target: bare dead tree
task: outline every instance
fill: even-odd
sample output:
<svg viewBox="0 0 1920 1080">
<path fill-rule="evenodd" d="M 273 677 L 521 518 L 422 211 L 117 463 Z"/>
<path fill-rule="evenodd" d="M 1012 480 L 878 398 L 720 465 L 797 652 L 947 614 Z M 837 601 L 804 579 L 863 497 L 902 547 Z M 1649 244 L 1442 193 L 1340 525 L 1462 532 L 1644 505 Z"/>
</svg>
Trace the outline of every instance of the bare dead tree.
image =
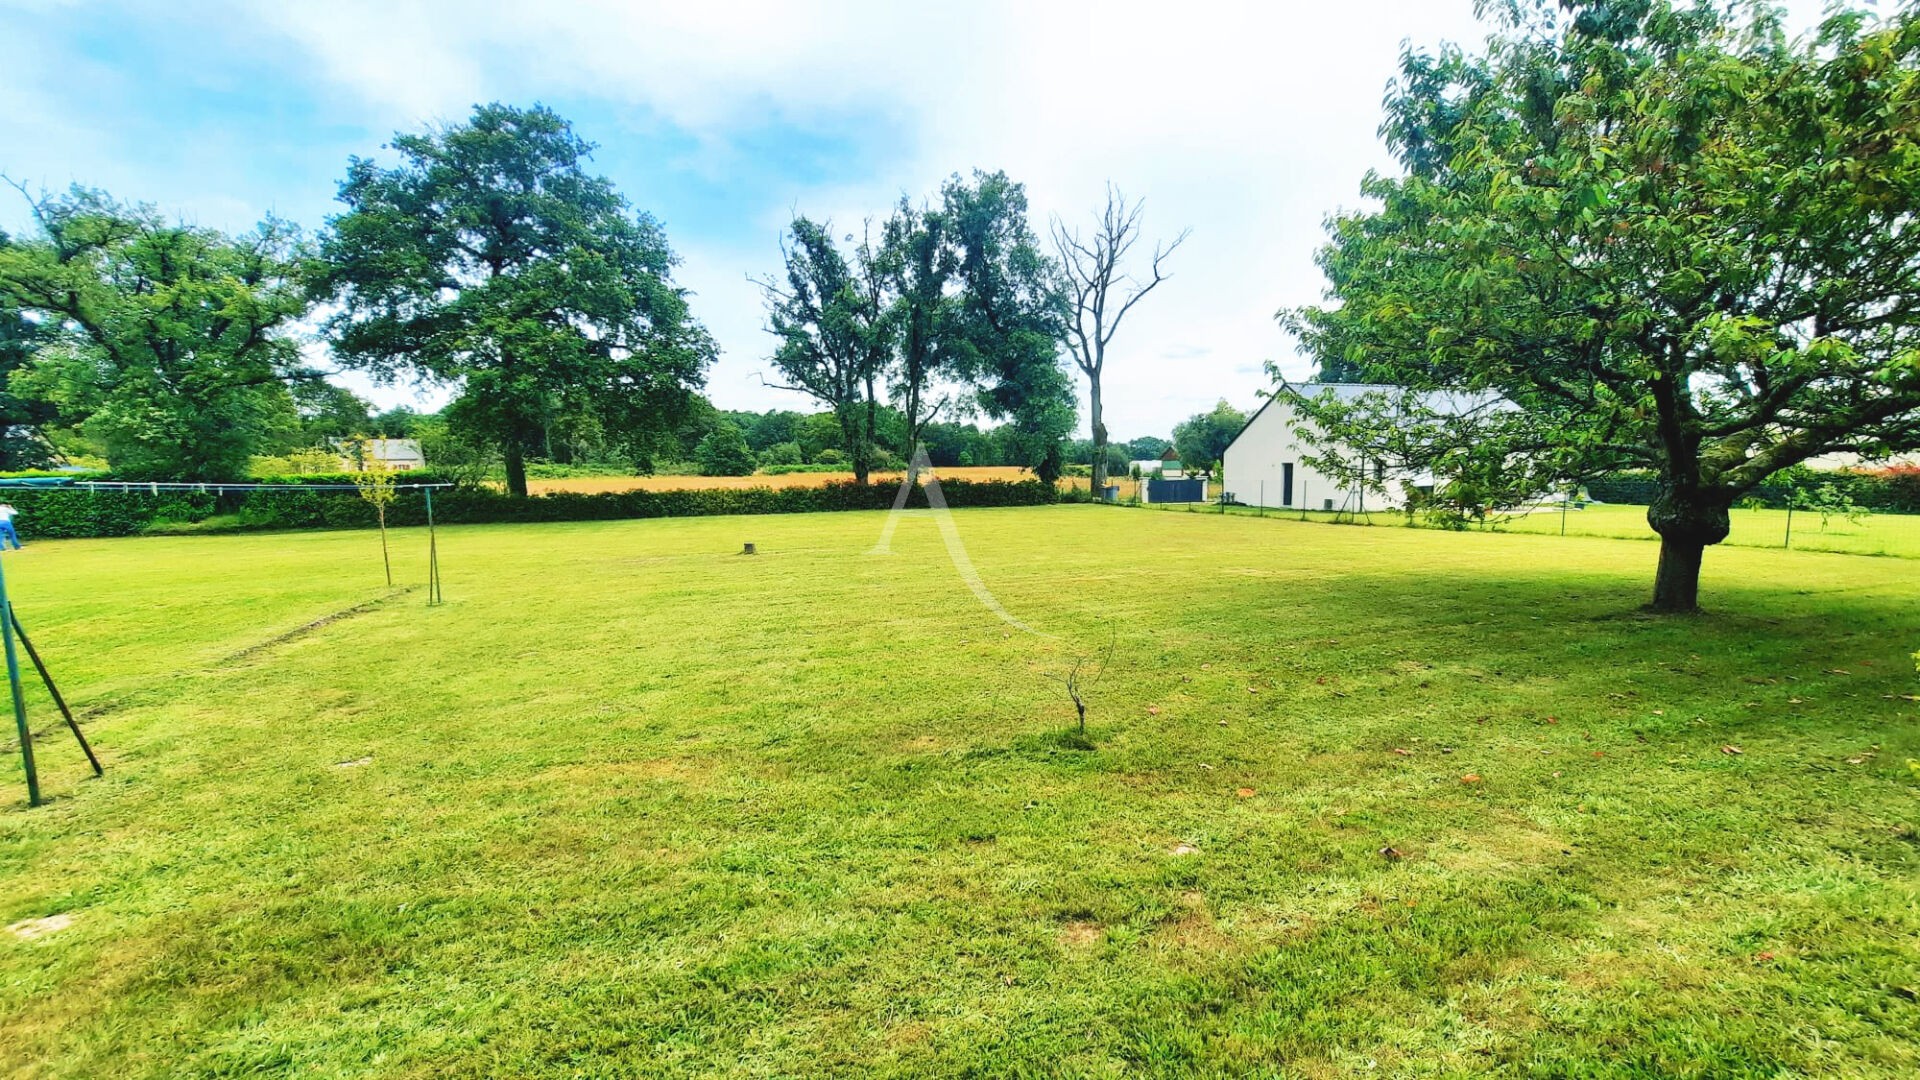
<svg viewBox="0 0 1920 1080">
<path fill-rule="evenodd" d="M 1169 243 L 1155 246 L 1147 280 L 1136 279 L 1123 266 L 1139 237 L 1143 201 L 1129 202 L 1119 188 L 1109 182 L 1106 202 L 1090 237 L 1083 238 L 1078 230 L 1069 230 L 1057 216 L 1052 220 L 1051 233 L 1064 276 L 1070 313 L 1066 344 L 1076 363 L 1089 380 L 1089 401 L 1093 446 L 1092 483 L 1096 498 L 1107 482 L 1106 453 L 1108 434 L 1103 419 L 1102 379 L 1107 349 L 1129 310 L 1168 277 L 1161 264 L 1191 235 L 1185 228 Z"/>
<path fill-rule="evenodd" d="M 1117 637 L 1117 628 L 1111 635 L 1105 651 L 1099 655 L 1097 667 L 1088 672 L 1089 662 L 1095 658 L 1083 654 L 1075 656 L 1072 666 L 1064 673 L 1048 673 L 1045 677 L 1062 684 L 1076 709 L 1079 738 L 1083 744 L 1087 741 L 1086 728 L 1087 704 L 1084 695 L 1085 691 L 1098 683 L 1109 665 Z"/>
</svg>

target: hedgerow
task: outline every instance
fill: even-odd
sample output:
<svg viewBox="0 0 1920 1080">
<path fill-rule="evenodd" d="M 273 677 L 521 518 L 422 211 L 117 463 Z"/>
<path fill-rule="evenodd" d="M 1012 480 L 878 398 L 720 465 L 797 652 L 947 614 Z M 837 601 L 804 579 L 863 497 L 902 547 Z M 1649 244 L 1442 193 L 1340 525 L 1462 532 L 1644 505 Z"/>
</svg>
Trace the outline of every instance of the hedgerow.
<svg viewBox="0 0 1920 1080">
<path fill-rule="evenodd" d="M 1910 465 L 1866 470 L 1814 470 L 1798 467 L 1780 471 L 1747 493 L 1746 497 L 1770 508 L 1785 508 L 1793 501 L 1794 493 L 1829 484 L 1855 505 L 1872 511 L 1895 513 L 1920 513 L 1920 469 Z M 1659 479 L 1649 471 L 1619 472 L 1585 482 L 1588 494 L 1600 502 L 1649 505 L 1659 491 Z"/>
<path fill-rule="evenodd" d="M 128 536 L 151 531 L 180 532 L 218 517 L 209 528 L 370 528 L 375 522 L 374 510 L 354 491 L 257 491 L 208 485 L 205 490 L 156 492 L 132 483 L 127 490 L 21 489 L 4 493 L 19 512 L 17 525 L 28 539 Z M 491 489 L 442 488 L 434 493 L 435 520 L 447 524 L 586 521 L 692 516 L 890 509 L 898 489 L 897 482 L 860 483 L 849 481 L 806 487 L 573 493 L 565 492 L 515 498 Z M 947 481 L 940 484 L 949 506 L 990 507 L 1043 505 L 1057 501 L 1055 489 L 1041 481 Z M 426 503 L 420 492 L 406 489 L 420 474 L 408 474 L 388 515 L 389 525 L 424 525 Z M 927 506 L 924 487 L 910 493 L 909 507 Z"/>
</svg>

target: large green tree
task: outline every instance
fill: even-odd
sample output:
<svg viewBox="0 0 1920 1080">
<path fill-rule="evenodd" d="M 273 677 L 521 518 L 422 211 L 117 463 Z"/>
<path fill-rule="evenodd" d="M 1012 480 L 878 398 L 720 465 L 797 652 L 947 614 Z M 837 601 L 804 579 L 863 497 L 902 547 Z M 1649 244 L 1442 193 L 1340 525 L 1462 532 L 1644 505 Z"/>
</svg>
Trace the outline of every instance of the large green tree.
<svg viewBox="0 0 1920 1080">
<path fill-rule="evenodd" d="M 331 448 L 335 442 L 359 435 L 394 437 L 401 433 L 391 434 L 374 423 L 369 403 L 350 390 L 327 381 L 315 379 L 297 382 L 290 386 L 293 404 L 299 419 L 299 427 L 284 449 Z"/>
<path fill-rule="evenodd" d="M 15 391 L 9 383 L 13 373 L 27 365 L 51 336 L 48 326 L 39 319 L 30 316 L 6 295 L 0 293 L 0 470 L 37 469 L 52 464 L 57 456 L 43 429 L 58 418 L 58 409 L 43 398 L 27 396 Z M 0 231 L 0 252 L 11 243 L 5 233 Z"/>
<path fill-rule="evenodd" d="M 975 172 L 971 181 L 955 176 L 943 187 L 943 203 L 958 254 L 956 276 L 963 290 L 953 320 L 957 352 L 953 368 L 976 386 L 976 400 L 986 415 L 1009 424 L 1010 447 L 1017 462 L 1050 483 L 1062 473 L 1066 443 L 1076 423 L 1074 388 L 1062 360 L 1060 343 L 1066 331 L 1066 304 L 1055 265 L 1042 250 L 1030 224 L 1025 189 L 1002 173 Z"/>
<path fill-rule="evenodd" d="M 1246 425 L 1247 415 L 1222 399 L 1208 412 L 1195 415 L 1175 426 L 1173 444 L 1184 469 L 1195 471 L 1209 470 L 1223 459 L 1226 448 Z"/>
<path fill-rule="evenodd" d="M 1773 472 L 1831 451 L 1877 454 L 1920 446 L 1920 22 L 1910 4 L 1877 19 L 1855 10 L 1832 13 L 1811 38 L 1790 41 L 1769 7 L 1648 0 L 1510 0 L 1480 5 L 1498 27 L 1485 52 L 1408 53 L 1388 97 L 1384 133 L 1406 171 L 1364 180 L 1363 191 L 1377 207 L 1333 219 L 1321 258 L 1333 303 L 1283 316 L 1323 366 L 1405 388 L 1396 404 L 1308 407 L 1333 440 L 1397 447 L 1398 465 L 1531 486 L 1625 464 L 1655 469 L 1661 486 L 1647 517 L 1662 539 L 1652 607 L 1677 613 L 1696 610 L 1703 549 L 1728 535 L 1730 504 Z M 1459 420 L 1431 407 L 1436 390 L 1499 403 Z"/>
<path fill-rule="evenodd" d="M 894 351 L 887 372 L 892 395 L 905 422 L 902 454 L 911 469 L 926 426 L 952 401 L 936 395 L 940 380 L 954 375 L 956 322 L 961 302 L 957 288 L 959 253 L 953 241 L 950 216 L 944 208 L 916 207 L 904 197 L 884 226 L 880 265 L 888 283 Z"/>
<path fill-rule="evenodd" d="M 686 292 L 671 280 L 675 258 L 657 221 L 632 209 L 609 181 L 585 171 L 592 147 L 551 109 L 480 105 L 466 123 L 395 137 L 396 165 L 354 158 L 338 194 L 348 211 L 332 219 L 314 278 L 315 296 L 338 306 L 328 325 L 336 356 L 384 378 L 417 378 L 458 384 L 459 398 L 448 416 L 500 449 L 511 494 L 526 494 L 525 459 L 546 447 L 553 428 L 587 426 L 616 438 L 640 458 L 667 437 L 716 353 L 708 334 L 689 314 Z"/>
<path fill-rule="evenodd" d="M 863 241 L 849 257 L 834 240 L 830 226 L 796 215 L 782 244 L 785 268 L 782 278 L 760 281 L 768 311 L 768 330 L 778 341 L 770 361 L 784 388 L 807 394 L 831 410 L 839 428 L 840 441 L 860 483 L 866 483 L 875 462 L 881 383 L 892 355 L 894 333 L 890 297 L 876 247 Z"/>
<path fill-rule="evenodd" d="M 37 233 L 0 248 L 0 297 L 44 320 L 35 359 L 10 378 L 11 392 L 52 404 L 105 447 L 110 464 L 122 475 L 185 480 L 233 479 L 245 475 L 250 455 L 298 427 L 286 380 L 319 377 L 303 365 L 287 327 L 307 309 L 295 268 L 299 240 L 292 226 L 270 219 L 251 233 L 232 238 L 213 230 L 167 222 L 151 207 L 121 204 L 96 191 L 76 188 L 64 196 L 31 199 Z"/>
</svg>

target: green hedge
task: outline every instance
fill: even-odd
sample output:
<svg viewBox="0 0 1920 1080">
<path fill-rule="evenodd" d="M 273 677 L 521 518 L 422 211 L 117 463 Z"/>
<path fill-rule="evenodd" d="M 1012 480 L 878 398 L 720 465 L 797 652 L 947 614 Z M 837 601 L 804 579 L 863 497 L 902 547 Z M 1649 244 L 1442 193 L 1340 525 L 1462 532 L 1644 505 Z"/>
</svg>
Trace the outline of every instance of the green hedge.
<svg viewBox="0 0 1920 1080">
<path fill-rule="evenodd" d="M 1819 471 L 1795 467 L 1778 473 L 1744 495 L 1772 508 L 1786 508 L 1795 491 L 1810 491 L 1823 485 L 1831 485 L 1860 507 L 1883 513 L 1920 513 L 1920 470 L 1900 468 L 1870 471 Z M 1611 474 L 1587 482 L 1584 486 L 1591 497 L 1602 502 L 1641 505 L 1649 505 L 1659 491 L 1659 482 L 1654 473 L 1637 471 Z"/>
<path fill-rule="evenodd" d="M 124 536 L 214 520 L 221 528 L 360 528 L 374 524 L 374 510 L 352 491 L 274 491 L 218 490 L 153 493 L 135 488 L 129 492 L 68 489 L 18 489 L 3 494 L 20 512 L 17 525 L 25 538 L 75 538 Z M 434 493 L 435 519 L 442 523 L 480 523 L 594 521 L 663 517 L 890 509 L 899 484 L 842 482 L 812 487 L 722 489 L 604 493 L 554 493 L 519 499 L 488 489 L 443 489 Z M 1030 506 L 1057 502 L 1055 489 L 1039 481 L 950 481 L 940 483 L 947 502 L 954 507 Z M 425 524 L 425 500 L 417 493 L 403 492 L 387 512 L 390 525 Z M 917 487 L 909 499 L 909 507 L 926 507 L 925 490 Z"/>
</svg>

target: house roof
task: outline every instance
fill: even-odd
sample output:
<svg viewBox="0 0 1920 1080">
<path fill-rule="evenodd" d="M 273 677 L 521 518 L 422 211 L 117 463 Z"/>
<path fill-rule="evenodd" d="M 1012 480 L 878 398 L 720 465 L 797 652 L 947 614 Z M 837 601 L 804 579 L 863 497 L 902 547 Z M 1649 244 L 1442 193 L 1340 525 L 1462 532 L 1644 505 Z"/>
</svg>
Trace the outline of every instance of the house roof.
<svg viewBox="0 0 1920 1080">
<path fill-rule="evenodd" d="M 1176 462 L 1180 460 L 1179 456 L 1174 447 L 1168 446 L 1158 460 L 1165 462 L 1170 461 Z"/>
<path fill-rule="evenodd" d="M 1309 382 L 1287 385 L 1282 389 L 1304 397 L 1317 397 L 1330 390 L 1336 398 L 1345 401 L 1353 401 L 1368 393 L 1379 392 L 1390 393 L 1405 390 L 1405 387 L 1387 384 Z M 1430 403 L 1445 406 L 1442 410 L 1450 415 L 1463 413 L 1498 396 L 1484 393 L 1477 395 L 1446 391 L 1434 391 L 1425 395 Z M 1227 446 L 1229 450 L 1252 425 L 1283 394 L 1275 392 L 1246 421 Z"/>
</svg>

